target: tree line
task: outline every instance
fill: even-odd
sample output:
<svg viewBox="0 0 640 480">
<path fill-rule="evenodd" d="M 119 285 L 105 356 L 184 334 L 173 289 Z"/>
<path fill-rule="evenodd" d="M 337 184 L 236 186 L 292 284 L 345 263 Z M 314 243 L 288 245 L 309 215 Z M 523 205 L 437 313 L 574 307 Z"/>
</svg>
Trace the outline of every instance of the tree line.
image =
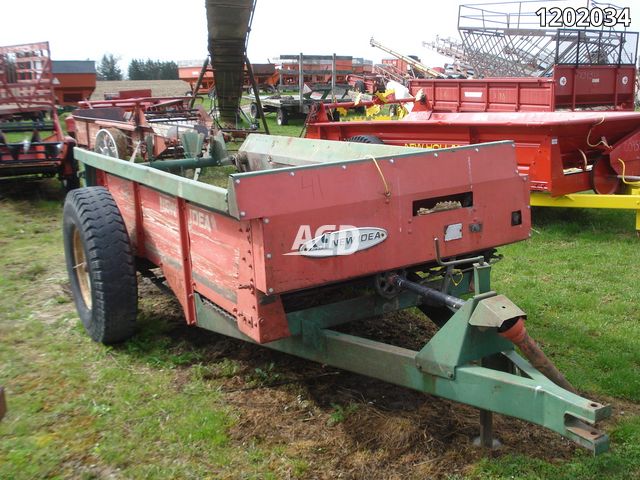
<svg viewBox="0 0 640 480">
<path fill-rule="evenodd" d="M 128 80 L 169 80 L 178 79 L 178 66 L 176 62 L 172 61 L 163 61 L 147 59 L 132 59 L 127 70 Z M 123 73 L 118 64 L 120 58 L 109 53 L 104 55 L 96 67 L 97 77 L 98 80 L 123 80 Z"/>
</svg>

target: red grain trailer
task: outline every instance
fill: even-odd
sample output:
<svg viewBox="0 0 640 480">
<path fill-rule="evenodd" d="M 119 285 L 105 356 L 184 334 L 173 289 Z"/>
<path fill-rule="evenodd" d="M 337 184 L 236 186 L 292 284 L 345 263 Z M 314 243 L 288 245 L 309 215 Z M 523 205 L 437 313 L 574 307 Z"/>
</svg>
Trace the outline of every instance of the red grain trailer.
<svg viewBox="0 0 640 480">
<path fill-rule="evenodd" d="M 300 61 L 301 55 L 281 55 L 280 83 L 284 85 L 298 86 L 300 73 L 304 78 L 303 83 L 330 83 L 332 80 L 332 75 L 333 55 L 302 55 L 302 62 Z M 336 83 L 347 83 L 347 75 L 353 73 L 353 57 L 349 56 L 335 56 L 335 67 Z"/>
<path fill-rule="evenodd" d="M 204 73 L 202 73 L 202 65 L 186 65 L 186 63 L 179 66 L 178 72 L 179 78 L 189 84 L 190 90 L 185 93 L 192 96 L 197 85 L 198 80 L 202 74 L 201 82 L 197 94 L 208 94 L 215 84 L 215 71 L 209 66 L 206 67 Z M 251 64 L 254 77 L 258 88 L 270 92 L 276 92 L 279 79 L 279 75 L 274 64 L 267 63 L 265 64 Z M 252 87 L 251 82 L 245 66 L 245 72 L 243 80 L 243 89 L 248 92 Z"/>
<path fill-rule="evenodd" d="M 89 100 L 95 89 L 96 85 L 96 70 L 94 61 L 78 61 L 71 60 L 67 61 L 52 61 L 52 69 L 54 90 L 57 105 L 62 106 L 76 106 L 80 101 Z"/>
</svg>

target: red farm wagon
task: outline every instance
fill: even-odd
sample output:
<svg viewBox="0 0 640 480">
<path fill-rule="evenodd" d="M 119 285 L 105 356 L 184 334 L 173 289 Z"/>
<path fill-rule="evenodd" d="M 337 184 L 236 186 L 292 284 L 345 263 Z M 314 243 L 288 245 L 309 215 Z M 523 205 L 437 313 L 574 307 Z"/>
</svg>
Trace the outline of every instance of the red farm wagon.
<svg viewBox="0 0 640 480">
<path fill-rule="evenodd" d="M 636 70 L 634 65 L 607 66 L 601 65 L 555 65 L 552 77 L 513 77 L 474 79 L 412 79 L 408 82 L 410 93 L 415 97 L 421 89 L 436 112 L 489 112 L 579 110 L 583 109 L 618 110 L 634 111 L 635 101 Z"/>
</svg>

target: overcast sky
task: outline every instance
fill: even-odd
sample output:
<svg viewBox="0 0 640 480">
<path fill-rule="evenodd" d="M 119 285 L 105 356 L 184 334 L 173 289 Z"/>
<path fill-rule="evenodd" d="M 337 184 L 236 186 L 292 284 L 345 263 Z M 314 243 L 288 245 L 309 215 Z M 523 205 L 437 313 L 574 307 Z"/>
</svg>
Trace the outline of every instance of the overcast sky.
<svg viewBox="0 0 640 480">
<path fill-rule="evenodd" d="M 109 0 L 98 2 L 87 0 L 4 0 L 3 5 L 3 20 L 0 29 L 0 46 L 49 40 L 52 58 L 56 60 L 99 60 L 103 54 L 108 52 L 120 57 L 123 73 L 132 58 L 171 60 L 203 59 L 207 53 L 205 0 Z M 422 46 L 422 41 L 432 41 L 436 35 L 457 37 L 458 5 L 472 1 L 430 0 L 367 1 L 355 0 L 258 0 L 249 42 L 248 54 L 253 63 L 262 63 L 281 54 L 335 54 L 366 58 L 379 62 L 387 54 L 368 45 L 372 35 L 382 43 L 405 54 L 415 54 L 431 65 L 440 65 L 447 60 Z M 640 30 L 640 3 L 629 0 L 614 0 L 616 5 L 631 6 L 632 30 Z M 574 0 L 573 4 L 585 6 L 586 0 Z M 539 5 L 552 5 L 548 2 Z"/>
</svg>

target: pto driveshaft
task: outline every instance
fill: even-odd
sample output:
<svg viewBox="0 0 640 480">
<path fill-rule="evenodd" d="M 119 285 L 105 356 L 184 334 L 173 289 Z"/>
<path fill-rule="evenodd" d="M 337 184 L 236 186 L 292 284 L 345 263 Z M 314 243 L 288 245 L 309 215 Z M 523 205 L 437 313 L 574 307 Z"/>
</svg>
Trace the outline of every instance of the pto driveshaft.
<svg viewBox="0 0 640 480">
<path fill-rule="evenodd" d="M 504 321 L 498 328 L 498 334 L 515 344 L 531 364 L 555 384 L 575 394 L 575 388 L 568 382 L 564 376 L 546 356 L 539 346 L 529 335 L 524 324 L 524 317 L 518 317 Z M 454 310 L 459 310 L 466 302 L 465 300 L 446 294 L 437 290 L 406 279 L 398 274 L 393 274 L 388 277 L 388 281 L 397 288 L 412 291 L 427 300 L 429 304 L 437 306 L 446 306 Z"/>
</svg>

